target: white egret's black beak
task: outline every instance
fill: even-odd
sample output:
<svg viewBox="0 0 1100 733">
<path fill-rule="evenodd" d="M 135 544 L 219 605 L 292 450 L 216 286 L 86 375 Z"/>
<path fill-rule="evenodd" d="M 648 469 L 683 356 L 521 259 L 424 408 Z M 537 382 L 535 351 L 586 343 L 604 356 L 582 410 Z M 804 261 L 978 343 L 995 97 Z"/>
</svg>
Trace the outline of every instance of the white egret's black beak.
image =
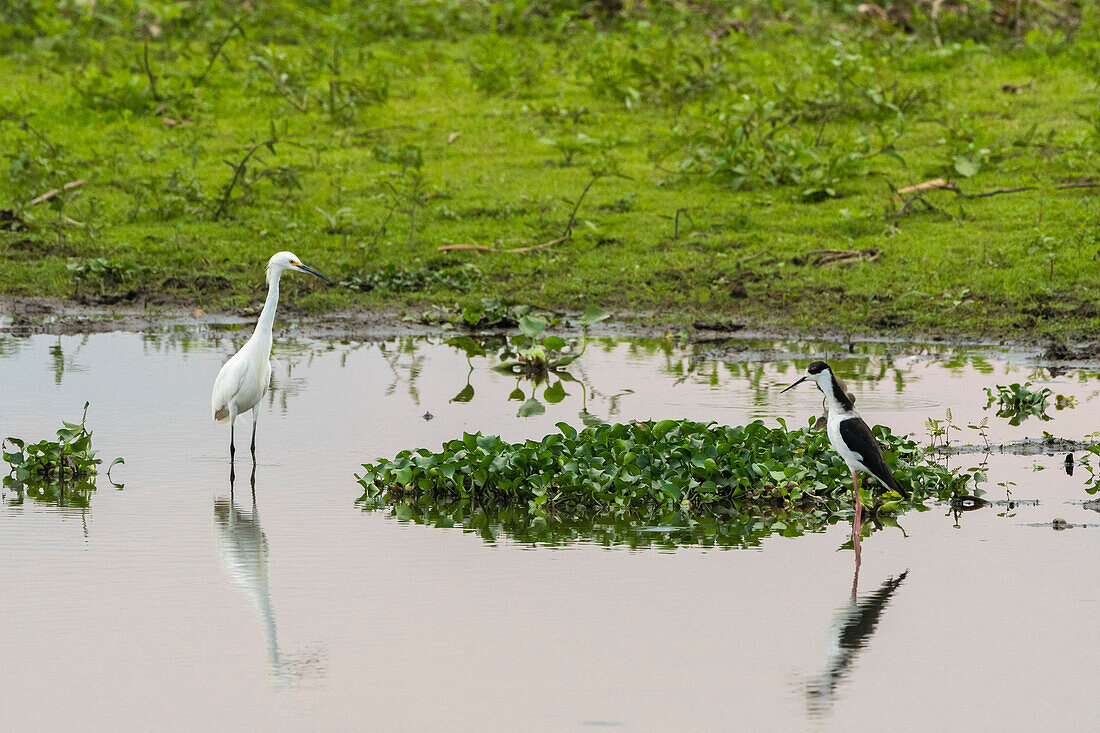
<svg viewBox="0 0 1100 733">
<path fill-rule="evenodd" d="M 782 389 L 781 394 L 792 389 L 799 384 L 808 379 L 808 376 L 804 376 L 798 380 L 783 390 Z"/>
<path fill-rule="evenodd" d="M 329 278 L 324 275 L 316 270 L 303 264 L 298 264 L 297 267 L 298 270 L 314 275 L 328 282 L 332 282 Z"/>
</svg>

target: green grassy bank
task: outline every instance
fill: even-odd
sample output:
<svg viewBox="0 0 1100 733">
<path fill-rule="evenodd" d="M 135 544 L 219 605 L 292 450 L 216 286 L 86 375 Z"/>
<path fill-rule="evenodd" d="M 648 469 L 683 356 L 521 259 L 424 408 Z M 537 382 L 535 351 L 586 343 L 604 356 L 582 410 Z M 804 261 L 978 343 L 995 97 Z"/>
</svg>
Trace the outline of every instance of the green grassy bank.
<svg viewBox="0 0 1100 733">
<path fill-rule="evenodd" d="M 954 335 L 1089 336 L 1100 326 L 1100 93 L 1100 13 L 1091 2 L 1024 2 L 960 2 L 940 6 L 910 0 L 862 9 L 843 2 L 622 2 L 445 0 L 332 2 L 36 2 L 0 5 L 0 147 L 0 293 L 223 310 L 262 299 L 262 266 L 274 251 L 290 249 L 345 287 L 288 277 L 289 301 L 306 310 L 404 305 L 414 312 L 495 298 L 553 309 L 579 309 L 587 304 L 659 318 L 724 318 L 813 330 L 820 321 L 850 331 L 935 331 Z M 905 191 L 938 178 L 943 186 Z"/>
</svg>

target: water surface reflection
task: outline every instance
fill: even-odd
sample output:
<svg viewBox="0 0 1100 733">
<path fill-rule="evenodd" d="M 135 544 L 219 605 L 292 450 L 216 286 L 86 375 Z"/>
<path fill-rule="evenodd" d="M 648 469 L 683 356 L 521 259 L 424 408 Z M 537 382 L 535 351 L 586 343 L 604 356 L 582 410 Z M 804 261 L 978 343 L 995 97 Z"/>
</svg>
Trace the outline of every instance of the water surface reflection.
<svg viewBox="0 0 1100 733">
<path fill-rule="evenodd" d="M 534 547 L 560 547 L 580 543 L 632 549 L 673 549 L 679 547 L 746 548 L 759 547 L 764 539 L 774 536 L 793 537 L 822 532 L 837 524 L 846 524 L 853 516 L 852 506 L 843 495 L 809 506 L 788 506 L 740 501 L 719 506 L 711 515 L 664 510 L 642 511 L 556 512 L 536 513 L 519 503 L 485 504 L 472 500 L 443 503 L 424 497 L 390 505 L 384 498 L 364 495 L 356 502 L 366 512 L 382 510 L 386 516 L 399 522 L 460 531 L 477 535 L 491 546 L 504 542 Z M 864 539 L 885 528 L 899 528 L 895 516 L 872 514 L 869 507 L 858 528 L 859 536 Z M 841 545 L 841 549 L 853 549 L 854 533 Z"/>
<path fill-rule="evenodd" d="M 861 598 L 857 595 L 861 560 L 859 550 L 854 553 L 855 567 L 849 600 L 837 611 L 829 633 L 825 671 L 806 683 L 805 693 L 808 712 L 811 718 L 825 718 L 831 712 L 838 686 L 849 676 L 858 654 L 868 646 L 889 601 L 909 574 L 909 569 L 885 579 L 875 591 Z"/>
<path fill-rule="evenodd" d="M 867 419 L 922 436 L 924 421 L 951 408 L 967 442 L 981 442 L 964 426 L 985 416 L 982 387 L 1031 379 L 1080 401 L 1041 427 L 1077 440 L 1096 430 L 1097 378 L 1088 370 L 1053 373 L 994 349 L 867 345 L 762 344 L 717 358 L 700 345 L 639 340 L 596 343 L 568 371 L 578 381 L 535 385 L 492 370 L 490 359 L 468 360 L 437 337 L 348 344 L 279 338 L 271 397 L 264 402 L 254 503 L 243 466 L 235 490 L 225 483 L 225 432 L 211 425 L 206 407 L 213 377 L 245 331 L 184 338 L 131 335 L 0 337 L 3 435 L 49 436 L 88 399 L 100 455 L 125 457 L 126 491 L 96 491 L 93 511 L 23 498 L 22 505 L 0 507 L 0 642 L 7 667 L 50 685 L 26 685 L 4 703 L 5 730 L 118 730 L 120 719 L 134 729 L 329 730 L 438 730 L 469 720 L 488 730 L 558 731 L 609 720 L 635 731 L 729 728 L 731 711 L 746 730 L 853 729 L 887 699 L 899 730 L 1082 727 L 1080 713 L 1094 698 L 1100 588 L 1091 562 L 1100 552 L 1095 513 L 1082 504 L 1083 469 L 1066 475 L 1064 455 L 991 455 L 988 460 L 990 506 L 963 514 L 959 528 L 946 506 L 904 516 L 905 532 L 863 525 L 860 577 L 849 549 L 851 504 L 798 524 L 761 507 L 703 523 L 661 513 L 641 523 L 532 517 L 469 506 L 361 511 L 354 475 L 363 462 L 419 446 L 434 449 L 464 431 L 494 433 L 513 442 L 554 432 L 556 421 L 655 419 L 688 419 L 741 425 L 755 418 L 804 425 L 819 406 L 776 394 L 800 360 L 844 354 L 849 385 Z M 1036 426 L 1012 426 L 990 415 L 992 443 L 1036 436 Z M 976 623 L 920 627 L 946 607 Z M 987 679 L 981 707 L 960 679 Z M 532 395 L 546 408 L 541 415 L 516 415 Z M 96 526 L 83 536 L 68 511 Z M 1074 531 L 1051 530 L 1053 517 L 1064 517 Z M 833 619 L 828 652 L 820 642 Z M 451 401 L 469 385 L 472 399 Z M 956 454 L 963 466 L 981 457 Z"/>
<path fill-rule="evenodd" d="M 259 617 L 267 645 L 269 669 L 275 678 L 284 678 L 283 664 L 280 656 L 275 616 L 270 590 L 268 560 L 268 544 L 262 528 L 257 504 L 255 486 L 255 464 L 250 477 L 251 493 L 251 512 L 245 512 L 237 507 L 233 478 L 230 482 L 230 497 L 214 498 L 214 513 L 216 536 L 219 555 L 224 569 L 230 577 L 249 597 Z"/>
<path fill-rule="evenodd" d="M 215 533 L 219 557 L 224 570 L 232 580 L 250 599 L 261 626 L 266 643 L 268 669 L 272 678 L 281 684 L 307 676 L 316 676 L 323 672 L 322 655 L 315 651 L 307 654 L 287 655 L 280 651 L 269 573 L 269 552 L 268 541 L 262 527 L 257 503 L 256 480 L 256 467 L 254 463 L 250 478 L 251 510 L 243 510 L 238 506 L 233 478 L 230 482 L 230 496 L 214 498 Z"/>
</svg>

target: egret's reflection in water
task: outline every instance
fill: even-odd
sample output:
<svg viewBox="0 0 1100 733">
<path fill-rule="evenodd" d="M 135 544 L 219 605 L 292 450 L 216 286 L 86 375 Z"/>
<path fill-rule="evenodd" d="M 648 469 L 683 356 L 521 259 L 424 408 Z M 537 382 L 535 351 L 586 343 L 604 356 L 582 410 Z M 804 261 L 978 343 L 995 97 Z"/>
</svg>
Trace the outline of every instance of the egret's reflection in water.
<svg viewBox="0 0 1100 733">
<path fill-rule="evenodd" d="M 214 503 L 215 526 L 219 555 L 224 567 L 231 577 L 250 597 L 260 618 L 267 643 L 269 668 L 275 679 L 283 680 L 287 679 L 287 671 L 279 651 L 275 617 L 269 585 L 267 540 L 262 530 L 256 501 L 254 464 L 250 479 L 252 506 L 250 514 L 243 512 L 236 506 L 232 478 L 230 485 L 230 498 L 215 498 Z"/>
</svg>

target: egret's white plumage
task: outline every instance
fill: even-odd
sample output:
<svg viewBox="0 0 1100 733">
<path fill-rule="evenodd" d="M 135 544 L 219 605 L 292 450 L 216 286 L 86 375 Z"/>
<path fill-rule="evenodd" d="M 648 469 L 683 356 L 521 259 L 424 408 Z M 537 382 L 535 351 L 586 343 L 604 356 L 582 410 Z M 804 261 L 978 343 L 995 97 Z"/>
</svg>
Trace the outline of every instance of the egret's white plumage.
<svg viewBox="0 0 1100 733">
<path fill-rule="evenodd" d="M 328 280 L 324 275 L 304 265 L 294 253 L 283 251 L 272 256 L 267 265 L 268 294 L 253 334 L 242 348 L 223 365 L 215 381 L 211 399 L 212 416 L 215 421 L 231 423 L 231 457 L 235 450 L 233 443 L 232 428 L 238 416 L 253 409 L 252 451 L 255 452 L 255 431 L 258 414 L 254 409 L 266 393 L 271 374 L 270 358 L 273 338 L 272 331 L 279 295 L 279 283 L 282 271 L 293 270 L 309 273 Z"/>
</svg>

